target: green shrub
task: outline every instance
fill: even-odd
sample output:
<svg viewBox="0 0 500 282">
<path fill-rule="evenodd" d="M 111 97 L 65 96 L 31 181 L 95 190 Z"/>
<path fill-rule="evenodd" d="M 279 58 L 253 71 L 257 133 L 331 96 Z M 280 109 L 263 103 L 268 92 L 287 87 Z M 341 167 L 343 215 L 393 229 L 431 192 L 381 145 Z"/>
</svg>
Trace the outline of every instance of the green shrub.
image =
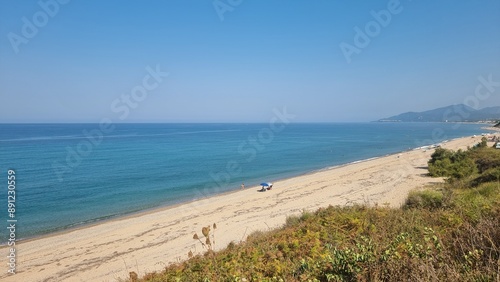
<svg viewBox="0 0 500 282">
<path fill-rule="evenodd" d="M 475 161 L 479 173 L 482 173 L 491 168 L 500 167 L 500 150 L 493 148 L 477 148 L 469 151 L 469 156 Z"/>
<path fill-rule="evenodd" d="M 495 167 L 487 170 L 475 178 L 471 181 L 471 186 L 475 187 L 483 183 L 492 182 L 500 182 L 500 167 Z"/>
<path fill-rule="evenodd" d="M 405 203 L 405 208 L 419 208 L 434 209 L 443 207 L 444 203 L 444 197 L 442 192 L 437 190 L 424 190 L 422 191 L 411 191 Z"/>
<path fill-rule="evenodd" d="M 467 178 L 468 177 L 474 174 L 477 170 L 475 162 L 472 159 L 466 158 L 460 160 L 455 162 L 452 167 L 451 175 L 451 179 L 453 180 L 458 179 L 458 180 Z"/>
<path fill-rule="evenodd" d="M 442 148 L 438 148 L 431 156 L 431 160 L 429 160 L 428 165 L 429 175 L 436 177 L 448 177 L 452 180 L 463 179 L 473 174 L 477 171 L 476 164 L 467 152 L 460 150 L 456 151 L 456 152 Z"/>
<path fill-rule="evenodd" d="M 450 150 L 441 148 L 437 148 L 433 154 L 432 153 L 431 158 L 428 162 L 428 167 L 429 173 L 430 175 L 435 177 L 448 176 L 448 172 L 451 165 L 452 164 L 450 159 L 453 154 L 454 153 Z"/>
<path fill-rule="evenodd" d="M 457 212 L 460 212 L 462 216 L 466 217 L 473 222 L 476 222 L 484 216 L 488 216 L 498 211 L 498 206 L 500 203 L 500 189 L 497 183 L 491 182 L 489 183 L 484 183 L 475 188 L 468 189 L 457 191 L 456 193 L 454 202 L 456 206 Z"/>
</svg>

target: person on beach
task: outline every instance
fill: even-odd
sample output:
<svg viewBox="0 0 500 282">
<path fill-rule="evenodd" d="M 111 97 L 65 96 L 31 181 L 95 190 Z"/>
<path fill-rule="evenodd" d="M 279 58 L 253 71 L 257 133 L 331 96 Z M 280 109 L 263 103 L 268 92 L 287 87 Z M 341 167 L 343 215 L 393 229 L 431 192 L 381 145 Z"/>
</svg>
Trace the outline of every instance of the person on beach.
<svg viewBox="0 0 500 282">
<path fill-rule="evenodd" d="M 244 183 L 241 184 L 241 189 L 244 189 L 245 187 Z"/>
</svg>

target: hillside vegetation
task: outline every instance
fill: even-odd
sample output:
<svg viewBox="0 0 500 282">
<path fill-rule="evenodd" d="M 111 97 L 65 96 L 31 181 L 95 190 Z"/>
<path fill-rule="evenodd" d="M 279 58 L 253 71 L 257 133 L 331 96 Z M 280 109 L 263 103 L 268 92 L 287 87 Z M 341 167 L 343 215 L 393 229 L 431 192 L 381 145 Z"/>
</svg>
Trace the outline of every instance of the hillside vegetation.
<svg viewBox="0 0 500 282">
<path fill-rule="evenodd" d="M 408 112 L 393 116 L 381 119 L 378 121 L 389 121 L 412 122 L 463 122 L 492 121 L 496 121 L 500 115 L 500 107 L 496 106 L 479 109 L 472 108 L 463 104 L 458 104 L 434 109 L 421 112 Z"/>
<path fill-rule="evenodd" d="M 244 243 L 231 243 L 224 251 L 212 252 L 212 243 L 216 238 L 215 225 L 208 223 L 199 235 L 194 236 L 208 251 L 203 255 L 195 256 L 186 261 L 168 266 L 163 272 L 149 274 L 141 279 L 136 279 L 135 273 L 131 273 L 131 281 L 500 281 L 500 151 L 487 147 L 484 142 L 477 147 L 464 151 L 436 150 L 429 162 L 429 175 L 447 177 L 446 183 L 426 190 L 411 192 L 403 208 L 354 206 L 322 208 L 313 213 L 304 212 L 300 216 L 288 218 L 286 224 L 278 230 L 254 233 Z"/>
</svg>

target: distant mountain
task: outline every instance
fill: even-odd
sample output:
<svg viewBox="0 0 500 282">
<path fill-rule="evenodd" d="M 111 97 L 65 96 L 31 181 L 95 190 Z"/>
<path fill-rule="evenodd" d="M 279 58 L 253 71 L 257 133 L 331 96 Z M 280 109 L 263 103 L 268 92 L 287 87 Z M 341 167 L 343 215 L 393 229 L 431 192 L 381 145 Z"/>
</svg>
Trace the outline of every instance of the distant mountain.
<svg viewBox="0 0 500 282">
<path fill-rule="evenodd" d="M 408 112 L 378 120 L 379 122 L 388 121 L 413 122 L 471 122 L 491 120 L 500 120 L 500 106 L 494 107 L 489 107 L 477 110 L 462 104 L 458 104 L 421 112 Z"/>
</svg>

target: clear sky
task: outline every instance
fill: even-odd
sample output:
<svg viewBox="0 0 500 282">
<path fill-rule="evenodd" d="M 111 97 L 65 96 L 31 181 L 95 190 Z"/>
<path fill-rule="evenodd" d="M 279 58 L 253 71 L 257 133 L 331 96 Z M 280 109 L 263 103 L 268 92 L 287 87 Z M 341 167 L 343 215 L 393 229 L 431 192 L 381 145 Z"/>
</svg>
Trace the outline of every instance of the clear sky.
<svg viewBox="0 0 500 282">
<path fill-rule="evenodd" d="M 32 1 L 0 0 L 0 122 L 99 122 L 103 117 L 118 122 L 266 122 L 274 115 L 273 110 L 286 108 L 288 113 L 296 115 L 295 122 L 321 122 L 370 121 L 409 111 L 421 111 L 477 99 L 479 108 L 500 105 L 500 86 L 493 87 L 494 93 L 475 93 L 480 76 L 500 83 L 500 0 L 475 1 L 387 0 L 370 1 L 242 0 L 167 0 L 134 1 L 112 0 L 46 0 Z"/>
</svg>

